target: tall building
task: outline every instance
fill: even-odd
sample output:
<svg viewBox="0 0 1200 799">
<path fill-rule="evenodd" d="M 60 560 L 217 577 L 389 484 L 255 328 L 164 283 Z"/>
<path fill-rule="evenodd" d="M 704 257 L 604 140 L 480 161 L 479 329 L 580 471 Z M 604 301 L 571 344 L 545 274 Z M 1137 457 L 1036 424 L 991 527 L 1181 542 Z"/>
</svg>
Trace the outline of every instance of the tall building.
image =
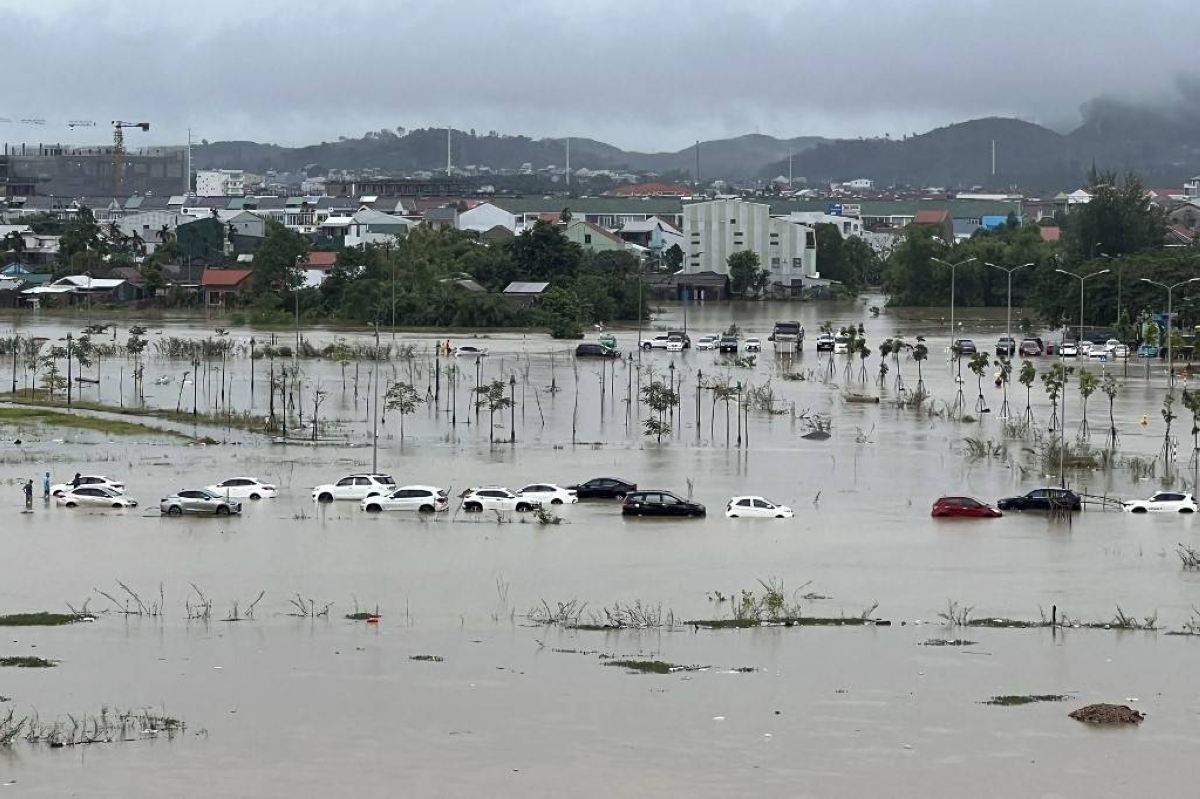
<svg viewBox="0 0 1200 799">
<path fill-rule="evenodd" d="M 770 283 L 787 290 L 800 289 L 805 278 L 818 279 L 815 234 L 813 227 L 770 216 L 769 204 L 727 199 L 685 204 L 683 208 L 683 233 L 686 254 L 684 268 L 687 273 L 709 272 L 728 274 L 727 259 L 736 252 L 751 251 L 758 255 L 762 267 L 770 271 Z"/>
<path fill-rule="evenodd" d="M 244 170 L 216 169 L 210 170 L 197 170 L 195 181 L 195 192 L 197 196 L 206 197 L 228 197 L 245 196 L 245 175 Z"/>
<path fill-rule="evenodd" d="M 113 196 L 113 149 L 111 145 L 83 147 L 55 144 L 6 144 L 0 159 L 0 192 L 6 197 L 39 195 L 76 198 Z M 157 195 L 168 196 L 185 192 L 187 179 L 187 156 L 185 147 L 145 147 L 126 149 L 122 195 Z"/>
</svg>

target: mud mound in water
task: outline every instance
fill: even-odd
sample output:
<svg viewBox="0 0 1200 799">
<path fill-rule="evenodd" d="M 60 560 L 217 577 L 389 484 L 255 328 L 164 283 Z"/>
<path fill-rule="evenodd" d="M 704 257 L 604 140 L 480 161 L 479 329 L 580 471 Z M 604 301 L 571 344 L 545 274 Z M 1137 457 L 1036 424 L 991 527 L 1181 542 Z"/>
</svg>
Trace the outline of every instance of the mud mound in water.
<svg viewBox="0 0 1200 799">
<path fill-rule="evenodd" d="M 804 439 L 822 441 L 831 438 L 831 434 L 822 430 L 815 430 L 801 436 Z"/>
<path fill-rule="evenodd" d="M 1095 724 L 1137 724 L 1144 721 L 1145 715 L 1127 706 L 1101 703 L 1083 707 L 1069 714 L 1071 718 L 1084 722 Z"/>
</svg>

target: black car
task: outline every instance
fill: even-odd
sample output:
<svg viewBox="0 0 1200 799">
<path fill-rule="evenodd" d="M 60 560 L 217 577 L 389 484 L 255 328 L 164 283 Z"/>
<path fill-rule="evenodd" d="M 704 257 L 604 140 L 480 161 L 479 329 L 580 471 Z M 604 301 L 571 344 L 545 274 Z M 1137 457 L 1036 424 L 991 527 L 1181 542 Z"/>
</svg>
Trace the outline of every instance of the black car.
<svg viewBox="0 0 1200 799">
<path fill-rule="evenodd" d="M 1016 353 L 1017 345 L 1016 341 L 1012 337 L 1004 336 L 997 341 L 995 353 L 999 357 L 1011 358 Z"/>
<path fill-rule="evenodd" d="M 663 490 L 644 490 L 628 493 L 622 505 L 622 514 L 628 516 L 671 516 L 702 517 L 706 515 L 706 510 L 704 505 L 680 497 L 672 492 Z"/>
<path fill-rule="evenodd" d="M 738 351 L 738 340 L 737 336 L 731 335 L 722 335 L 719 340 L 718 349 L 719 353 L 732 353 L 736 354 Z"/>
<path fill-rule="evenodd" d="M 973 341 L 969 339 L 958 339 L 953 346 L 956 353 L 960 356 L 974 356 L 978 351 L 977 347 Z"/>
<path fill-rule="evenodd" d="M 1072 511 L 1081 511 L 1082 503 L 1081 496 L 1071 490 L 1060 488 L 1040 488 L 1032 491 L 1022 496 L 1003 498 L 997 502 L 997 507 L 1001 510 L 1040 510 L 1047 511 L 1055 509 L 1066 509 Z"/>
<path fill-rule="evenodd" d="M 575 490 L 578 499 L 620 499 L 625 497 L 630 493 L 636 491 L 637 485 L 627 481 L 615 478 L 596 478 L 576 485 L 566 486 L 570 490 Z"/>
<path fill-rule="evenodd" d="M 587 357 L 620 358 L 620 353 L 615 349 L 609 348 L 600 344 L 590 343 L 582 343 L 576 346 L 575 357 Z"/>
</svg>

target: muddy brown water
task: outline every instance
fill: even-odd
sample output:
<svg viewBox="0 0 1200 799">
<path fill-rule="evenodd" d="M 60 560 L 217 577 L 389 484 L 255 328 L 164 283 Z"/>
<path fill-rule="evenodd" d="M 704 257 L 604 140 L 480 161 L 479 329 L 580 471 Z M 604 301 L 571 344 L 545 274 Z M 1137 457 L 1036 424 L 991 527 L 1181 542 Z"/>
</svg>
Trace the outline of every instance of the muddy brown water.
<svg viewBox="0 0 1200 799">
<path fill-rule="evenodd" d="M 674 361 L 683 396 L 675 433 L 658 446 L 626 419 L 624 365 L 601 401 L 598 364 L 581 365 L 578 413 L 569 345 L 507 331 L 469 342 L 489 347 L 483 378 L 517 374 L 516 446 L 487 442 L 486 424 L 448 426 L 447 397 L 407 418 L 403 445 L 394 413 L 381 428 L 378 465 L 399 480 L 461 488 L 484 483 L 570 482 L 608 474 L 686 492 L 688 478 L 710 514 L 704 521 L 623 521 L 615 504 L 586 502 L 563 510 L 557 526 L 448 515 L 433 521 L 363 515 L 353 502 L 314 508 L 310 487 L 372 465 L 363 363 L 357 404 L 337 364 L 301 362 L 307 392 L 317 380 L 331 392 L 321 414 L 337 421 L 320 446 L 278 445 L 261 436 L 217 431 L 223 445 L 200 447 L 172 439 L 5 427 L 0 478 L 11 516 L 0 528 L 0 611 L 112 607 L 94 589 L 119 594 L 118 579 L 148 599 L 166 593 L 161 619 L 102 614 L 96 622 L 63 628 L 4 628 L 0 655 L 34 654 L 63 661 L 53 670 L 0 670 L 0 712 L 36 710 L 45 718 L 98 711 L 102 705 L 164 707 L 190 725 L 177 739 L 52 751 L 22 743 L 0 753 L 0 782 L 17 796 L 323 796 L 350 789 L 361 795 L 578 795 L 959 796 L 1000 785 L 999 795 L 1189 795 L 1200 705 L 1194 686 L 1200 641 L 1153 632 L 969 630 L 970 649 L 921 647 L 926 639 L 959 634 L 936 620 L 950 598 L 977 608 L 977 615 L 1035 618 L 1052 605 L 1082 621 L 1111 618 L 1117 606 L 1176 630 L 1200 601 L 1200 575 L 1182 571 L 1173 548 L 1200 538 L 1191 517 L 1142 517 L 1090 509 L 1067 525 L 1022 513 L 984 521 L 930 520 L 929 505 L 942 493 L 969 493 L 991 501 L 1053 480 L 1013 467 L 1022 455 L 971 462 L 962 455 L 963 436 L 1001 439 L 998 419 L 968 425 L 914 414 L 883 404 L 845 404 L 842 389 L 879 393 L 873 381 L 845 383 L 840 359 L 832 383 L 822 382 L 824 360 L 807 351 L 794 369 L 815 371 L 813 381 L 783 381 L 769 351 L 752 370 L 722 366 L 713 353 L 643 354 L 643 383 Z M 541 601 L 660 603 L 681 619 L 729 615 L 712 594 L 735 594 L 773 576 L 795 591 L 831 597 L 801 601 L 807 614 L 855 615 L 874 603 L 892 627 L 576 632 L 531 625 L 522 615 Z M 935 312 L 870 319 L 858 305 L 692 308 L 688 329 L 717 331 L 731 320 L 765 339 L 775 315 L 801 319 L 811 334 L 822 320 L 865 322 L 872 348 L 886 335 L 926 333 L 935 352 L 923 371 L 933 395 L 952 401 L 954 372 L 941 353 L 946 325 Z M 57 480 L 80 470 L 122 477 L 143 506 L 136 511 L 83 512 L 42 505 L 23 515 L 18 480 L 49 468 Z M 282 494 L 232 519 L 159 519 L 156 501 L 171 490 L 243 473 L 279 482 Z M 748 448 L 725 447 L 723 406 L 710 433 L 710 399 L 704 393 L 696 442 L 695 370 L 759 385 L 769 376 L 786 414 L 749 413 Z M 1164 376 L 1132 363 L 1116 408 L 1124 451 L 1152 457 L 1161 443 Z M 1130 703 L 1149 717 L 1137 730 L 1094 730 L 1067 718 L 1069 708 L 1095 702 Z M 737 493 L 762 493 L 797 509 L 794 521 L 725 520 L 724 502 Z M 1091 493 L 1142 497 L 1159 486 L 1121 469 L 1071 478 Z M 599 653 L 711 667 L 662 677 L 604 668 Z M 173 409 L 179 384 L 149 385 L 188 367 L 150 357 L 146 401 Z M 980 704 L 993 694 L 1070 693 L 1072 703 L 1000 708 Z M 831 439 L 809 442 L 790 405 L 832 417 Z M 215 603 L 208 623 L 183 618 L 193 582 Z M 1001 334 L 1004 319 L 975 315 L 964 325 L 982 346 Z M 334 606 L 328 619 L 288 617 L 295 594 Z M 235 408 L 250 404 L 248 360 L 230 368 Z M 253 621 L 221 622 L 235 600 L 244 606 L 265 590 Z M 1098 393 L 1090 402 L 1094 444 L 1103 442 L 1106 399 Z M 345 621 L 355 600 L 385 616 L 378 626 Z M 1188 422 L 1176 421 L 1182 479 L 1190 480 Z M 457 398 L 461 424 L 475 365 L 455 362 L 465 373 Z M 164 335 L 204 336 L 208 328 L 183 322 L 164 325 Z M 265 363 L 258 360 L 254 408 L 265 410 Z M 104 368 L 100 398 L 114 402 L 119 378 Z M 65 334 L 63 321 L 48 317 L 23 329 Z M 1066 406 L 1069 430 L 1078 424 L 1078 397 L 1072 385 Z M 213 380 L 198 387 L 199 403 L 219 404 Z M 1038 383 L 1033 409 L 1042 425 L 1050 410 Z M 367 335 L 306 330 L 315 341 Z M 964 368 L 966 402 L 973 407 L 976 382 Z M 426 351 L 434 337 L 397 335 Z M 995 410 L 1001 399 L 988 378 L 984 395 Z M 916 380 L 915 363 L 900 361 L 906 379 Z M 440 655 L 444 663 L 411 661 L 412 655 Z M 493 434 L 509 436 L 507 411 Z"/>
</svg>

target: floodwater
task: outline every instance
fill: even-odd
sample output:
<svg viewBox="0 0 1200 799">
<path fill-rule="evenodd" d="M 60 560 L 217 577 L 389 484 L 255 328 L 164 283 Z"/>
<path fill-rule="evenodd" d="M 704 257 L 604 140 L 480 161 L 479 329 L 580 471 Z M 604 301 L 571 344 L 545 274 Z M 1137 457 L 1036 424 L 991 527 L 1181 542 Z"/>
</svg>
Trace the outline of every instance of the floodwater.
<svg viewBox="0 0 1200 799">
<path fill-rule="evenodd" d="M 128 437 L 3 425 L 1 477 L 11 517 L 0 529 L 0 612 L 115 608 L 99 591 L 124 599 L 118 579 L 147 600 L 166 597 L 161 618 L 102 613 L 95 623 L 56 628 L 4 628 L 0 656 L 34 654 L 62 661 L 55 669 L 0 669 L 0 713 L 37 711 L 43 719 L 98 712 L 102 706 L 163 708 L 188 723 L 177 738 L 53 750 L 20 742 L 0 753 L 0 786 L 18 796 L 322 796 L 348 791 L 364 796 L 733 796 L 1191 795 L 1200 698 L 1194 686 L 1200 640 L 1155 631 L 958 629 L 938 621 L 949 600 L 976 607 L 978 615 L 1036 619 L 1052 606 L 1082 621 L 1108 620 L 1120 608 L 1178 631 L 1200 603 L 1200 574 L 1182 570 L 1174 548 L 1200 539 L 1192 517 L 1142 517 L 1090 507 L 1069 524 L 1021 513 L 984 521 L 932 520 L 928 508 L 941 493 L 967 493 L 990 501 L 1052 483 L 1014 440 L 1001 457 L 970 460 L 962 439 L 1003 440 L 999 392 L 985 375 L 982 422 L 964 422 L 895 407 L 895 362 L 881 392 L 872 355 L 865 386 L 838 355 L 832 375 L 810 346 L 821 321 L 865 323 L 869 347 L 893 334 L 930 337 L 923 377 L 939 408 L 954 401 L 956 371 L 944 355 L 949 326 L 942 311 L 872 317 L 863 303 L 692 307 L 687 322 L 693 337 L 735 323 L 765 340 L 775 318 L 800 318 L 809 333 L 809 350 L 786 367 L 767 349 L 751 369 L 722 364 L 714 353 L 643 353 L 640 380 L 674 379 L 682 392 L 673 432 L 659 444 L 639 431 L 647 410 L 626 404 L 638 366 L 573 362 L 570 344 L 508 331 L 465 342 L 490 350 L 479 366 L 482 381 L 516 379 L 514 412 L 498 412 L 489 444 L 488 413 L 470 408 L 476 362 L 433 357 L 433 335 L 396 334 L 417 355 L 382 365 L 381 381 L 407 380 L 423 392 L 440 367 L 438 398 L 406 418 L 403 442 L 396 412 L 379 425 L 378 467 L 399 481 L 452 487 L 616 477 L 693 494 L 710 508 L 707 520 L 623 521 L 615 504 L 585 503 L 562 510 L 560 526 L 449 514 L 432 521 L 367 517 L 352 502 L 314 508 L 310 487 L 372 466 L 370 361 L 347 365 L 344 391 L 340 363 L 303 360 L 290 433 L 309 437 L 313 388 L 326 390 L 317 444 L 281 443 L 236 430 L 197 429 L 223 443 L 207 446 L 153 434 Z M 524 615 L 541 602 L 648 603 L 685 619 L 729 616 L 727 597 L 771 577 L 786 583 L 809 615 L 857 615 L 870 606 L 892 626 L 705 631 L 691 628 L 588 633 L 534 625 Z M 122 478 L 143 506 L 135 511 L 88 512 L 42 505 L 23 515 L 18 481 L 47 469 L 61 480 L 80 470 Z M 1123 454 L 1153 458 L 1162 445 L 1165 374 L 1107 363 L 1123 384 L 1114 409 Z M 280 483 L 280 498 L 250 504 L 241 519 L 160 519 L 156 501 L 172 490 L 241 474 Z M 207 364 L 195 389 L 197 408 L 268 411 L 267 374 L 291 360 L 256 360 L 253 393 L 246 354 L 224 364 Z M 196 321 L 173 321 L 152 329 L 145 393 L 150 406 L 191 408 L 190 364 L 156 357 L 153 339 L 216 335 Z M 703 377 L 774 389 L 778 413 L 748 411 L 739 448 L 737 403 L 716 405 L 703 389 L 697 430 L 696 381 Z M 1067 473 L 1072 484 L 1090 494 L 1135 498 L 1160 487 L 1121 465 L 1105 473 Z M 1078 705 L 1132 700 L 1148 717 L 1138 729 L 1096 730 L 1066 717 Z M 797 509 L 789 521 L 726 520 L 726 499 L 758 492 Z M 128 360 L 102 362 L 100 386 L 82 386 L 83 398 L 135 405 Z M 600 654 L 660 659 L 707 670 L 637 676 L 605 665 Z M 962 329 L 987 350 L 1004 330 L 1004 315 L 970 309 Z M 980 704 L 995 694 L 1072 694 L 1070 701 L 1004 708 Z M 63 318 L 17 319 L 18 332 L 59 338 L 68 330 Z M 1180 419 L 1176 485 L 1191 484 L 1189 419 Z M 1098 392 L 1089 403 L 1093 445 L 1104 444 L 1108 399 Z M 373 341 L 372 334 L 305 329 L 312 343 Z M 185 619 L 195 584 L 214 604 L 208 622 Z M 333 606 L 327 618 L 290 617 L 296 597 Z M 1039 380 L 1031 399 L 1037 427 L 1045 430 L 1051 411 Z M 805 440 L 814 413 L 830 418 L 829 440 Z M 1066 426 L 1073 435 L 1080 421 L 1074 382 L 1067 389 Z M 378 626 L 347 621 L 356 603 L 384 615 Z M 242 611 L 264 590 L 253 619 L 223 622 L 235 600 Z M 671 306 L 646 329 L 681 325 L 681 308 Z M 977 380 L 963 368 L 967 412 L 974 414 Z M 845 391 L 884 395 L 880 404 L 846 403 Z M 924 647 L 930 638 L 968 638 L 971 647 Z M 1014 417 L 1025 411 L 1024 387 L 1009 387 Z M 230 330 L 237 342 L 269 340 L 263 331 Z M 901 357 L 903 379 L 914 384 L 917 364 Z M 636 332 L 619 329 L 618 342 L 628 348 Z"/>
</svg>

